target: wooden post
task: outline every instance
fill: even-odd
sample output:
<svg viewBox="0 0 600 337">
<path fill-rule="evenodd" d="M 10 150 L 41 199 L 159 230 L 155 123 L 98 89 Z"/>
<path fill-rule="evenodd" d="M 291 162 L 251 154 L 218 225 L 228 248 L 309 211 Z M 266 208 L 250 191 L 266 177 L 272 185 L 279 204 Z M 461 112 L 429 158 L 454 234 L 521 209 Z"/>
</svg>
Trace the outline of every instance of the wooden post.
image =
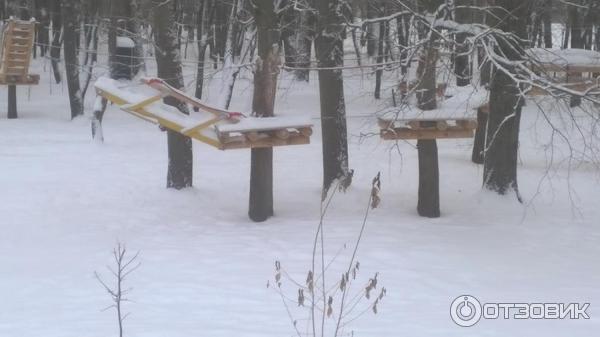
<svg viewBox="0 0 600 337">
<path fill-rule="evenodd" d="M 16 89 L 16 85 L 8 85 L 8 119 L 16 119 L 18 118 L 17 109 L 17 100 Z"/>
</svg>

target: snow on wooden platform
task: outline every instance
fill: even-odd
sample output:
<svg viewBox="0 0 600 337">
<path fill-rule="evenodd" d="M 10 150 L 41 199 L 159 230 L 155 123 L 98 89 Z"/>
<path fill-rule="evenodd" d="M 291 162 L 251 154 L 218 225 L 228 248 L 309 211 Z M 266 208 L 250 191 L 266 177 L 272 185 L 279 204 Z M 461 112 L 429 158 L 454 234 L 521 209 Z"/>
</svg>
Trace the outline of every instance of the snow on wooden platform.
<svg viewBox="0 0 600 337">
<path fill-rule="evenodd" d="M 593 72 L 600 71 L 600 52 L 581 49 L 555 49 L 533 48 L 527 50 L 527 54 L 536 62 L 540 64 L 547 71 L 579 73 L 580 72 Z"/>
<path fill-rule="evenodd" d="M 445 94 L 450 97 L 438 102 L 438 109 L 425 111 L 413 106 L 402 108 L 393 108 L 387 109 L 378 116 L 383 119 L 392 119 L 396 121 L 401 121 L 420 120 L 424 121 L 431 120 L 448 120 L 476 118 L 477 107 L 478 108 L 488 103 L 489 97 L 489 92 L 484 89 L 471 86 L 464 87 L 449 87 Z"/>
<path fill-rule="evenodd" d="M 162 102 L 162 97 L 171 96 L 186 104 L 195 101 L 184 93 L 170 89 L 162 91 L 146 85 L 135 84 L 129 81 L 119 81 L 108 78 L 100 78 L 95 85 L 96 89 L 100 95 L 114 102 L 123 110 L 143 119 L 157 124 L 223 150 L 232 149 L 253 148 L 308 144 L 312 133 L 312 124 L 309 117 L 295 116 L 291 117 L 245 118 L 228 118 L 229 114 L 225 111 L 202 105 L 206 109 L 187 115 L 183 114 L 177 109 Z"/>
<path fill-rule="evenodd" d="M 311 119 L 307 116 L 278 116 L 274 117 L 258 118 L 250 117 L 242 119 L 236 124 L 230 124 L 218 125 L 216 126 L 219 132 L 246 132 L 259 130 L 264 131 L 293 128 L 297 128 L 312 127 L 313 125 Z"/>
<path fill-rule="evenodd" d="M 118 97 L 127 102 L 122 108 L 127 108 L 128 105 L 133 105 L 153 97 L 161 94 L 160 92 L 149 87 L 125 80 L 116 80 L 105 77 L 101 77 L 95 83 L 95 88 L 111 94 Z M 199 113 L 192 116 L 184 114 L 174 107 L 164 104 L 161 100 L 144 107 L 145 110 L 158 117 L 172 121 L 180 125 L 185 129 L 192 128 L 198 124 L 209 119 L 212 115 L 208 113 Z"/>
</svg>

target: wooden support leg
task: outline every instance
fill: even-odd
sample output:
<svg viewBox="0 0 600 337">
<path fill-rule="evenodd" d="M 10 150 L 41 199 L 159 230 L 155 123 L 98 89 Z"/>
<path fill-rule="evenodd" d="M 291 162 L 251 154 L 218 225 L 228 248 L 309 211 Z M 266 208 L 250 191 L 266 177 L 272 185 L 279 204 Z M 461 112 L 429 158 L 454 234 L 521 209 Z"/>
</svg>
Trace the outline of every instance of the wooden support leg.
<svg viewBox="0 0 600 337">
<path fill-rule="evenodd" d="M 418 204 L 418 212 L 420 216 L 431 218 L 436 218 L 440 217 L 439 182 L 438 152 L 436 139 L 423 139 L 418 141 L 417 145 L 418 149 L 419 167 L 419 181 Z"/>
<path fill-rule="evenodd" d="M 273 170 L 272 166 L 273 152 L 273 148 L 263 148 L 259 149 L 252 149 L 251 173 L 249 207 L 249 218 L 256 222 L 261 222 L 265 221 L 274 214 L 273 205 Z"/>
<path fill-rule="evenodd" d="M 10 119 L 16 119 L 18 118 L 17 109 L 17 101 L 16 86 L 14 85 L 9 85 L 8 88 L 8 113 L 7 118 Z"/>
<path fill-rule="evenodd" d="M 105 110 L 106 110 L 108 101 L 104 97 L 98 96 L 94 105 L 94 109 L 93 113 L 91 126 L 92 134 L 93 139 L 102 142 L 104 141 L 103 137 L 102 126 L 102 121 Z"/>
<path fill-rule="evenodd" d="M 472 162 L 478 164 L 484 164 L 484 153 L 486 136 L 487 124 L 488 115 L 480 108 L 477 113 L 477 123 L 478 123 L 475 134 L 474 141 L 472 156 Z"/>
</svg>

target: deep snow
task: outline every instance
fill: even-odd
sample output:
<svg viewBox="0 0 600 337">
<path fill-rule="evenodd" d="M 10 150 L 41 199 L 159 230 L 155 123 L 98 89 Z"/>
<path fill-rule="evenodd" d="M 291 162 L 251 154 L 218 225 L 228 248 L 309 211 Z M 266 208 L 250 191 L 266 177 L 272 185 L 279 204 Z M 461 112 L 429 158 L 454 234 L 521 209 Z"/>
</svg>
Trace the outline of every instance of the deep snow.
<svg viewBox="0 0 600 337">
<path fill-rule="evenodd" d="M 182 191 L 166 190 L 166 136 L 155 127 L 111 107 L 105 116 L 103 145 L 91 141 L 89 116 L 70 121 L 66 85 L 51 84 L 48 61 L 34 61 L 42 76 L 42 86 L 19 89 L 19 121 L 0 116 L 0 304 L 0 336 L 15 337 L 101 337 L 117 335 L 113 311 L 100 311 L 111 302 L 94 277 L 94 270 L 105 273 L 115 241 L 125 242 L 131 251 L 141 250 L 142 267 L 128 280 L 133 289 L 127 309 L 132 312 L 125 325 L 126 336 L 216 336 L 290 336 L 294 334 L 278 295 L 265 285 L 273 278 L 273 262 L 278 259 L 297 280 L 303 280 L 310 265 L 312 242 L 319 216 L 321 173 L 320 131 L 318 118 L 311 145 L 275 149 L 275 218 L 258 225 L 246 219 L 249 175 L 249 151 L 221 152 L 199 143 L 194 143 L 195 188 Z M 535 105 L 530 102 L 523 116 L 519 183 L 527 205 L 519 205 L 513 196 L 500 197 L 481 190 L 482 168 L 470 162 L 472 140 L 440 140 L 440 154 L 442 219 L 431 220 L 416 216 L 417 158 L 413 142 L 401 142 L 396 149 L 376 136 L 359 137 L 377 133 L 376 120 L 369 115 L 383 108 L 369 96 L 370 84 L 355 73 L 345 81 L 349 119 L 351 167 L 356 171 L 353 185 L 348 192 L 337 196 L 324 225 L 329 258 L 356 236 L 369 195 L 371 178 L 382 171 L 382 206 L 371 213 L 365 238 L 359 250 L 362 279 L 379 271 L 381 284 L 389 290 L 375 317 L 370 312 L 345 330 L 357 336 L 595 336 L 600 330 L 600 219 L 598 171 L 588 162 L 568 170 L 562 161 L 567 155 L 564 144 L 556 141 L 554 167 L 546 177 L 550 133 Z M 467 292 L 483 301 L 520 302 L 589 302 L 591 319 L 574 321 L 483 321 L 471 328 L 458 328 L 449 317 L 450 301 Z M 283 80 L 278 94 L 277 111 L 286 115 L 307 114 L 317 119 L 319 107 L 315 81 L 309 85 Z M 250 105 L 252 91 L 248 78 L 240 75 L 232 108 L 245 111 Z M 335 279 L 352 252 L 346 248 L 338 258 L 332 270 Z M 558 121 L 563 112 L 552 101 L 543 104 Z M 209 91 L 211 101 L 218 101 L 218 79 Z M 6 88 L 0 87 L 0 110 L 4 115 Z M 91 93 L 85 101 L 89 111 L 94 99 Z M 293 298 L 296 290 L 287 286 L 286 291 Z"/>
</svg>

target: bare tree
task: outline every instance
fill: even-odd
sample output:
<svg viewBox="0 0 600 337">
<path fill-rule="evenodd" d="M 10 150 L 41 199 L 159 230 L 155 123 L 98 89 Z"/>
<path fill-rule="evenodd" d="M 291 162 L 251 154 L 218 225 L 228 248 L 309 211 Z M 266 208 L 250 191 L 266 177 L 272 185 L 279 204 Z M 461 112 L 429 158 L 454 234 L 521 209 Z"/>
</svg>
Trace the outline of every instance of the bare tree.
<svg viewBox="0 0 600 337">
<path fill-rule="evenodd" d="M 95 272 L 95 276 L 99 283 L 100 283 L 110 296 L 113 303 L 103 310 L 106 310 L 114 308 L 116 312 L 118 325 L 119 337 L 123 337 L 123 325 L 125 320 L 129 315 L 129 313 L 124 313 L 123 308 L 124 303 L 129 301 L 127 296 L 130 292 L 132 288 L 126 288 L 124 283 L 129 275 L 141 266 L 141 262 L 139 262 L 139 251 L 132 256 L 129 256 L 126 246 L 120 243 L 119 242 L 113 252 L 113 257 L 114 261 L 112 266 L 107 266 L 107 268 L 114 277 L 114 285 L 109 285 L 98 272 Z"/>
<path fill-rule="evenodd" d="M 197 98 L 201 99 L 203 95 L 204 80 L 206 64 L 205 65 L 206 57 L 206 52 L 209 45 L 210 35 L 212 31 L 214 16 L 215 5 L 214 0 L 207 0 L 198 2 L 196 29 L 198 53 L 198 60 L 195 95 Z"/>
<path fill-rule="evenodd" d="M 339 188 L 330 189 L 328 193 L 323 191 L 326 196 L 322 202 L 320 219 L 312 246 L 312 262 L 305 281 L 296 281 L 285 269 L 279 261 L 275 261 L 275 275 L 273 288 L 280 296 L 294 329 L 296 336 L 322 337 L 327 336 L 335 337 L 346 336 L 349 325 L 369 311 L 377 314 L 380 303 L 386 295 L 387 291 L 385 287 L 380 287 L 377 273 L 365 283 L 355 288 L 360 281 L 359 276 L 361 264 L 358 260 L 358 251 L 367 228 L 370 211 L 378 207 L 381 201 L 380 196 L 381 184 L 379 173 L 372 181 L 370 196 L 368 200 L 360 228 L 353 243 L 350 247 L 351 255 L 347 263 L 343 265 L 343 271 L 341 275 L 331 276 L 328 270 L 346 247 L 341 248 L 330 262 L 325 261 L 327 242 L 324 235 L 325 217 Z M 285 294 L 284 284 L 287 280 L 295 288 L 296 300 Z M 299 318 L 295 316 L 290 304 L 305 312 L 309 316 Z M 307 322 L 306 331 L 302 331 L 298 324 L 300 319 Z M 336 187 L 342 182 L 338 181 Z"/>
<path fill-rule="evenodd" d="M 52 17 L 52 41 L 50 51 L 51 62 L 54 76 L 56 83 L 60 83 L 62 80 L 60 66 L 59 67 L 61 56 L 62 35 L 63 21 L 61 7 L 61 0 L 50 0 L 52 3 L 51 9 L 52 11 L 51 19 Z"/>
</svg>

